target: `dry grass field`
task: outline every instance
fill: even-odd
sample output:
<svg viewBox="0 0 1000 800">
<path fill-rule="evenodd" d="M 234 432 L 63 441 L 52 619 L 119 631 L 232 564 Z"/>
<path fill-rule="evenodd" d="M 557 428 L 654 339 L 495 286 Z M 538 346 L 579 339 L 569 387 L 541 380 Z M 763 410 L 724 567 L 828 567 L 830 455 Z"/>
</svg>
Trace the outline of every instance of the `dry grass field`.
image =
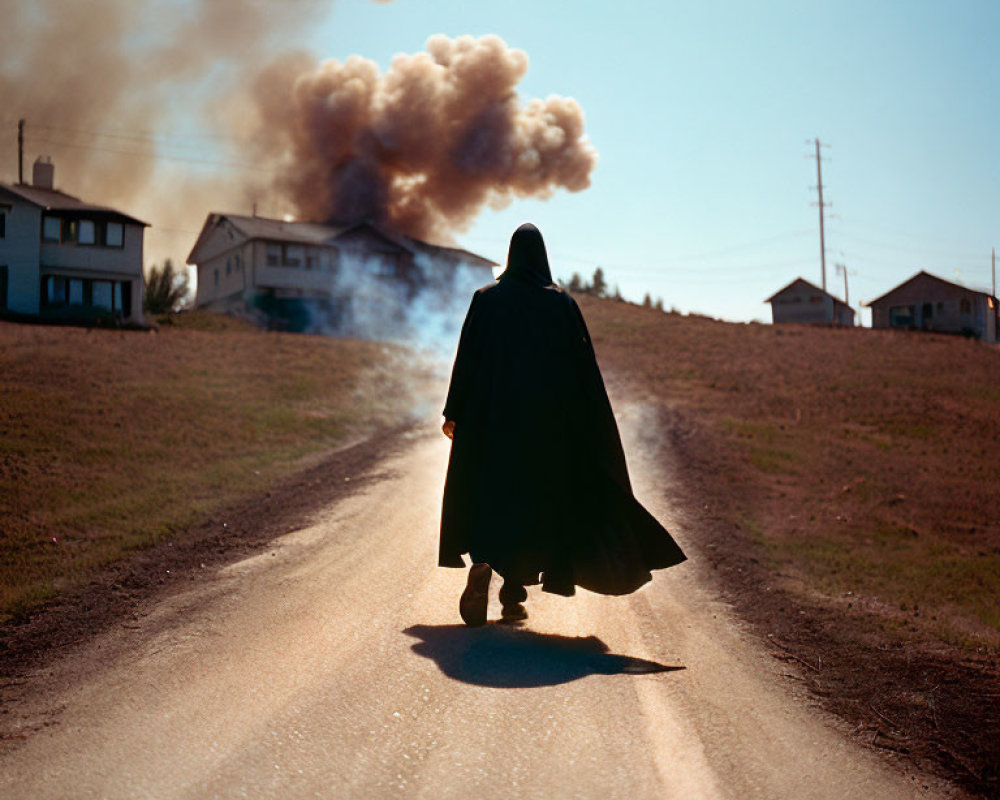
<svg viewBox="0 0 1000 800">
<path fill-rule="evenodd" d="M 732 486 L 731 501 L 722 511 L 767 549 L 780 586 L 797 595 L 822 598 L 843 608 L 861 606 L 891 629 L 921 631 L 972 652 L 997 654 L 1000 640 L 1000 466 L 1000 349 L 957 337 L 900 332 L 734 324 L 661 313 L 632 305 L 585 299 L 581 302 L 601 359 L 635 393 L 656 398 L 703 428 L 721 479 Z"/>
<path fill-rule="evenodd" d="M 380 425 L 394 423 L 409 412 L 397 350 L 378 343 L 261 332 L 235 321 L 206 314 L 188 314 L 154 332 L 116 331 L 0 323 L 0 619 L 29 607 L 83 577 L 96 566 L 165 537 L 182 536 L 186 527 L 213 510 L 261 490 L 306 465 L 310 459 Z"/>
<path fill-rule="evenodd" d="M 637 402 L 652 408 L 648 436 L 673 478 L 668 488 L 693 543 L 691 557 L 714 578 L 719 591 L 756 630 L 773 655 L 789 664 L 788 680 L 800 681 L 847 724 L 858 742 L 951 779 L 976 796 L 1000 797 L 1000 457 L 1000 348 L 960 338 L 918 333 L 725 323 L 584 297 L 580 299 L 614 403 Z"/>
</svg>

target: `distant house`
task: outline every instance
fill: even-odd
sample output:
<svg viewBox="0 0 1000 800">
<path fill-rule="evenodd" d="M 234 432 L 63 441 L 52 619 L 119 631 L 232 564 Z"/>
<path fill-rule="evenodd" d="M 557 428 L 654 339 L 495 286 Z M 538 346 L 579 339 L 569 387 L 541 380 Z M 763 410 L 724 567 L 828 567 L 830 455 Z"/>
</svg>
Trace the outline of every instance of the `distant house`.
<svg viewBox="0 0 1000 800">
<path fill-rule="evenodd" d="M 900 328 L 964 334 L 990 342 L 997 342 L 1000 325 L 1000 304 L 995 296 L 959 285 L 921 271 L 887 293 L 867 304 L 872 310 L 872 328 Z"/>
<path fill-rule="evenodd" d="M 350 333 L 360 325 L 360 317 L 384 314 L 388 324 L 390 316 L 420 293 L 472 290 L 491 281 L 494 262 L 464 250 L 433 245 L 367 222 L 343 226 L 216 213 L 209 214 L 187 261 L 197 267 L 197 307 L 220 311 L 251 312 L 271 326 L 292 330 L 337 329 Z"/>
<path fill-rule="evenodd" d="M 109 313 L 124 321 L 142 322 L 143 276 L 142 268 L 144 230 L 148 224 L 115 209 L 89 203 L 55 189 L 53 185 L 54 169 L 50 161 L 39 159 L 34 164 L 32 185 L 0 183 L 0 314 L 34 316 L 92 318 Z"/>
<path fill-rule="evenodd" d="M 851 307 L 831 294 L 801 278 L 798 278 L 765 301 L 771 304 L 773 323 L 799 323 L 851 327 L 855 325 L 855 313 Z"/>
</svg>

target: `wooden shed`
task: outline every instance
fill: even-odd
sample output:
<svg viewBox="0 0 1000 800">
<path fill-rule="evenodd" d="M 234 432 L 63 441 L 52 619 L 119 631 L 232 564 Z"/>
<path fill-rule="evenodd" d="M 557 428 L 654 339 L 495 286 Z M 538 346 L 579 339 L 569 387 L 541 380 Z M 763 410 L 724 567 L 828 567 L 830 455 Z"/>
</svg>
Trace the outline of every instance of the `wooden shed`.
<svg viewBox="0 0 1000 800">
<path fill-rule="evenodd" d="M 853 327 L 855 323 L 855 312 L 843 301 L 800 277 L 764 301 L 771 304 L 773 323 L 800 323 L 849 327 Z"/>
<path fill-rule="evenodd" d="M 899 328 L 969 335 L 988 342 L 997 342 L 1000 325 L 1000 304 L 995 296 L 960 285 L 922 271 L 887 293 L 867 304 L 872 310 L 872 328 Z"/>
</svg>

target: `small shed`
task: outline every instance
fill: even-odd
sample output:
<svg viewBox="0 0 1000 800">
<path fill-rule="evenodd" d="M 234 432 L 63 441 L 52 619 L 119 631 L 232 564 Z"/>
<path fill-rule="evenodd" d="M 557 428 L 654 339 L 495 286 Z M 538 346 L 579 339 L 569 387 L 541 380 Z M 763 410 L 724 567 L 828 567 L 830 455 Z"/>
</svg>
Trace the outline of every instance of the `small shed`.
<svg viewBox="0 0 1000 800">
<path fill-rule="evenodd" d="M 944 280 L 925 271 L 921 271 L 887 293 L 867 304 L 872 310 L 872 328 L 899 328 L 969 335 L 988 342 L 997 342 L 1000 325 L 1000 304 L 995 296 Z"/>
<path fill-rule="evenodd" d="M 765 301 L 771 304 L 773 323 L 799 323 L 851 327 L 855 325 L 855 312 L 850 306 L 831 294 L 801 278 L 797 278 Z"/>
</svg>

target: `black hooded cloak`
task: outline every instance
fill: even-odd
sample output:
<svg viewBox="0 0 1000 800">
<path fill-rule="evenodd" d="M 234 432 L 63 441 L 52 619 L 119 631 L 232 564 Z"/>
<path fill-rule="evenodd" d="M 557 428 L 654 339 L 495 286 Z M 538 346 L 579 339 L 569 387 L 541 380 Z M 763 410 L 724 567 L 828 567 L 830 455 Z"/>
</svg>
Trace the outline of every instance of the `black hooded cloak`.
<svg viewBox="0 0 1000 800">
<path fill-rule="evenodd" d="M 633 497 L 620 437 L 582 314 L 571 297 L 553 284 L 541 233 L 528 223 L 513 234 L 506 269 L 496 283 L 475 292 L 462 331 L 443 416 L 456 422 L 444 493 L 439 554 L 440 566 L 464 567 L 462 555 L 468 553 L 474 563 L 488 563 L 507 581 L 530 585 L 542 581 L 544 590 L 571 596 L 578 585 L 594 592 L 616 595 L 631 593 L 651 579 L 650 571 L 680 563 L 686 558 L 671 536 Z"/>
</svg>

